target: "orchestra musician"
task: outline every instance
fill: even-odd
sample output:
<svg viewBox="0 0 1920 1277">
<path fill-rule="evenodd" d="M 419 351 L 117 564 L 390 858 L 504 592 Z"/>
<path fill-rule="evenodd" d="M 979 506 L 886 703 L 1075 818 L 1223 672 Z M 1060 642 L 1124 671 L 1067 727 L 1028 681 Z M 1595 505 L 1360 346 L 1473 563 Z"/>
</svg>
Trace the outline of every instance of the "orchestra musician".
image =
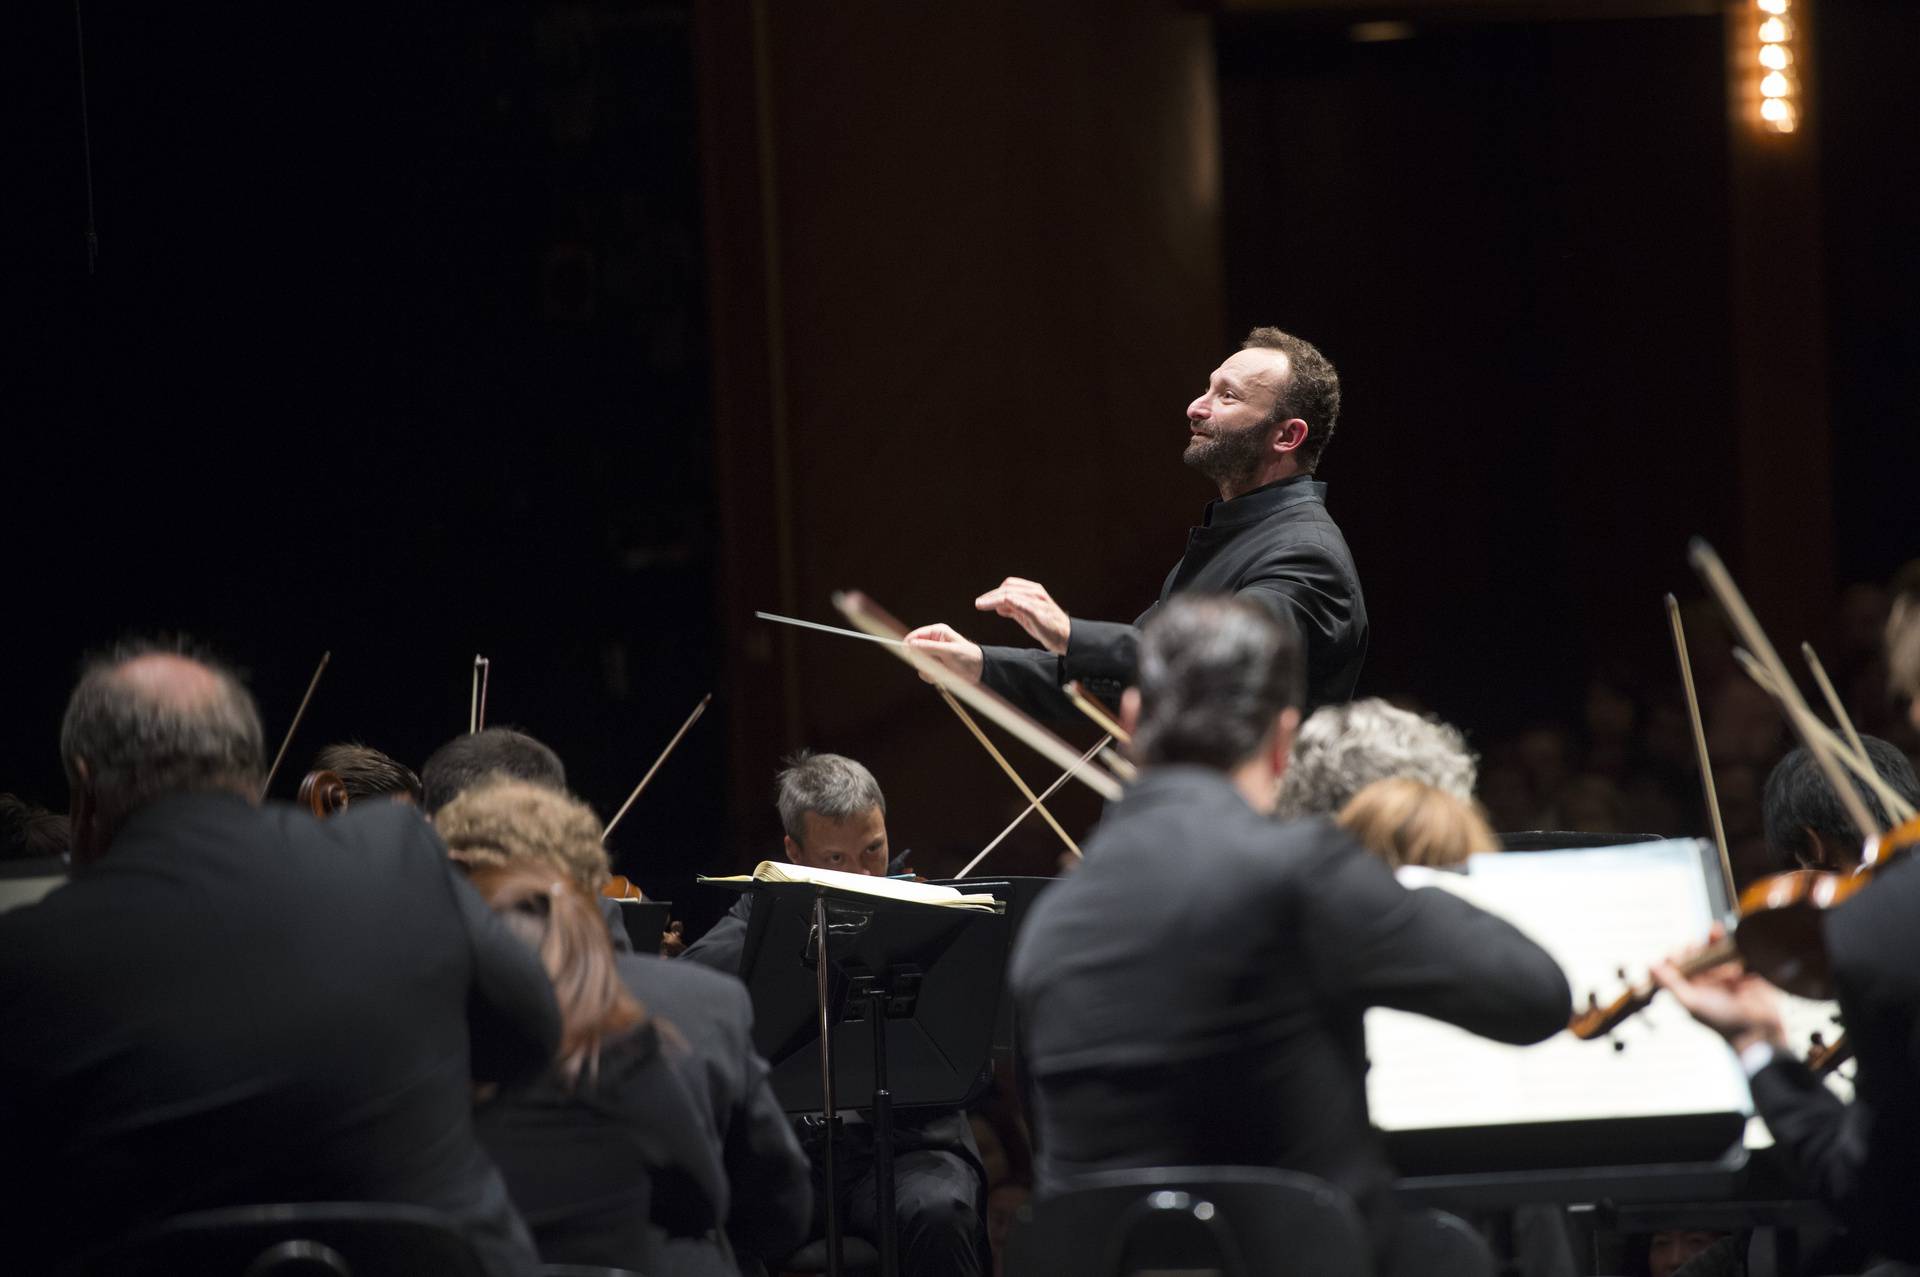
<svg viewBox="0 0 1920 1277">
<path fill-rule="evenodd" d="M 1378 698 L 1364 698 L 1344 704 L 1322 706 L 1308 715 L 1297 733 L 1275 813 L 1282 818 L 1337 814 L 1365 787 L 1384 778 L 1401 778 L 1424 783 L 1463 801 L 1473 801 L 1479 764 L 1459 729 L 1437 719 L 1416 714 Z"/>
<path fill-rule="evenodd" d="M 171 649 L 131 645 L 90 663 L 68 701 L 59 743 L 72 791 L 73 879 L 39 903 L 0 915 L 0 1102 L 0 1196 L 9 1206 L 8 1267 L 34 1273 L 178 1212 L 251 1202 L 376 1201 L 420 1204 L 453 1218 L 493 1277 L 525 1277 L 536 1267 L 529 1237 L 473 1130 L 469 1099 L 474 1080 L 507 1083 L 538 1074 L 553 1056 L 560 1025 L 552 990 L 535 954 L 512 936 L 448 862 L 440 840 L 411 807 L 376 802 L 320 826 L 303 811 L 259 804 L 265 766 L 261 724 L 251 696 L 223 667 Z"/>
<path fill-rule="evenodd" d="M 1569 987 L 1554 959 L 1508 924 L 1443 891 L 1403 889 L 1384 862 L 1323 819 L 1284 823 L 1269 820 L 1298 719 L 1301 654 L 1296 636 L 1262 607 L 1231 597 L 1186 597 L 1161 607 L 1142 632 L 1138 687 L 1126 693 L 1121 711 L 1143 774 L 1088 838 L 1082 867 L 1038 898 L 1014 948 L 1010 978 L 1038 1098 L 1038 1192 L 1060 1192 L 1082 1174 L 1117 1168 L 1180 1165 L 1264 1165 L 1305 1171 L 1350 1193 L 1366 1217 L 1382 1271 L 1391 1271 L 1398 1221 L 1389 1190 L 1394 1175 L 1368 1116 L 1362 1012 L 1375 1005 L 1422 1013 L 1511 1044 L 1545 1040 L 1567 1024 Z"/>
<path fill-rule="evenodd" d="M 572 879 L 529 862 L 480 866 L 470 874 L 477 890 L 525 943 L 539 953 L 552 980 L 563 1018 L 559 1058 L 540 1080 L 482 1095 L 475 1115 L 480 1138 L 505 1178 L 515 1205 L 529 1225 L 542 1262 L 661 1272 L 660 1238 L 713 1236 L 730 1200 L 718 1142 L 673 1066 L 673 1029 L 637 1001 L 618 977 L 615 956 L 592 900 Z"/>
<path fill-rule="evenodd" d="M 1441 869 L 1460 867 L 1471 855 L 1501 851 L 1501 844 L 1477 803 L 1410 777 L 1389 776 L 1366 786 L 1342 807 L 1334 822 L 1394 868 L 1405 866 Z"/>
<path fill-rule="evenodd" d="M 884 878 L 891 870 L 890 848 L 885 823 L 886 799 L 872 773 L 858 761 L 843 756 L 802 749 L 788 756 L 776 778 L 776 804 L 783 826 L 782 857 L 787 863 Z M 714 926 L 681 956 L 728 973 L 739 973 L 753 898 L 743 895 Z"/>
<path fill-rule="evenodd" d="M 730 1192 L 717 1206 L 733 1256 L 744 1264 L 778 1257 L 803 1242 L 812 1202 L 804 1158 L 768 1082 L 768 1065 L 752 1045 L 752 1003 L 737 977 L 631 950 L 615 953 L 616 973 L 633 998 L 672 1030 L 682 1049 L 668 1056 L 703 1117 L 714 1149 L 720 1150 Z M 539 865 L 564 876 L 591 900 L 610 874 L 598 817 L 582 802 L 545 785 L 495 774 L 461 791 L 439 810 L 434 820 L 452 854 L 473 868 Z M 669 1219 L 659 1221 L 654 1270 L 694 1277 L 719 1277 L 736 1271 L 719 1237 L 676 1237 Z"/>
<path fill-rule="evenodd" d="M 1861 837 L 1809 751 L 1802 745 L 1789 752 L 1770 772 L 1762 796 L 1762 820 L 1767 850 L 1779 869 L 1803 868 L 1851 871 L 1860 867 Z M 1920 781 L 1906 755 L 1890 743 L 1875 736 L 1862 736 L 1861 743 L 1873 768 L 1892 789 L 1914 806 L 1920 806 Z M 1882 829 L 1893 823 L 1876 793 L 1857 778 L 1849 778 L 1858 796 Z"/>
<path fill-rule="evenodd" d="M 1889 1275 L 1920 1271 L 1920 1216 L 1912 1209 L 1912 1189 L 1920 1180 L 1920 927 L 1920 862 L 1910 857 L 1879 871 L 1874 881 L 1827 915 L 1823 934 L 1844 1023 L 1856 1059 L 1855 1098 L 1850 1105 L 1831 1092 L 1790 1047 L 1776 990 L 1761 977 L 1732 962 L 1688 976 L 1672 961 L 1654 965 L 1654 976 L 1693 1016 L 1725 1037 L 1748 1074 L 1754 1103 L 1800 1180 L 1892 1263 L 1872 1271 Z"/>
<path fill-rule="evenodd" d="M 422 769 L 423 807 L 430 819 L 458 795 L 481 782 L 503 776 L 525 781 L 562 793 L 567 792 L 567 775 L 563 762 L 555 751 L 534 737 L 516 729 L 496 726 L 454 737 L 431 754 Z"/>
<path fill-rule="evenodd" d="M 1736 961 L 1687 972 L 1684 954 L 1653 966 L 1653 975 L 1697 1020 L 1721 1034 L 1746 1070 L 1754 1103 L 1798 1177 L 1883 1258 L 1870 1277 L 1913 1277 L 1920 1272 L 1920 1216 L 1911 1207 L 1912 1186 L 1920 1181 L 1920 927 L 1920 860 L 1898 847 L 1895 859 L 1875 866 L 1871 880 L 1821 916 L 1820 937 L 1856 1068 L 1852 1102 L 1837 1097 L 1789 1046 L 1778 990 Z M 1782 801 L 1768 804 L 1770 845 L 1857 871 L 1863 857 L 1833 848 L 1847 837 L 1820 813 L 1840 803 L 1820 775 L 1800 783 L 1776 770 Z M 1908 711 L 1920 727 L 1920 609 L 1909 595 L 1896 602 L 1886 632 L 1891 690 L 1915 699 Z M 1913 774 L 1887 775 L 1889 760 L 1873 738 L 1862 738 L 1871 764 L 1905 798 Z M 1873 795 L 1856 785 L 1870 819 L 1887 815 Z"/>
<path fill-rule="evenodd" d="M 342 781 L 349 804 L 378 799 L 389 799 L 420 804 L 425 797 L 421 779 L 412 770 L 378 749 L 354 741 L 330 744 L 317 751 L 309 772 L 330 772 Z"/>
<path fill-rule="evenodd" d="M 562 794 L 568 793 L 566 769 L 558 754 L 542 741 L 518 729 L 497 726 L 457 736 L 436 750 L 422 768 L 423 806 L 429 818 L 437 820 L 439 812 L 461 794 L 481 784 L 505 778 L 523 781 Z M 633 946 L 617 901 L 599 894 L 605 876 L 586 885 L 595 898 L 616 952 L 632 952 Z M 603 850 L 597 853 L 603 865 L 607 857 Z"/>
<path fill-rule="evenodd" d="M 1291 621 L 1304 640 L 1306 702 L 1309 707 L 1346 701 L 1352 696 L 1367 649 L 1368 619 L 1357 573 L 1345 539 L 1325 507 L 1326 484 L 1314 477 L 1339 417 L 1340 389 L 1335 367 L 1312 344 L 1277 328 L 1259 327 L 1210 375 L 1207 388 L 1188 405 L 1185 462 L 1215 484 L 1218 493 L 1188 537 L 1186 552 L 1162 583 L 1158 601 L 1131 624 L 1072 618 L 1042 584 L 1011 576 L 976 600 L 975 608 L 1015 620 L 1040 645 L 1039 649 L 976 645 L 946 623 L 923 626 L 909 633 L 906 640 L 970 680 L 982 683 L 1036 717 L 1071 722 L 1074 711 L 1062 688 L 1075 680 L 1099 695 L 1115 699 L 1133 680 L 1140 625 L 1170 598 L 1186 592 L 1236 593 Z"/>
<path fill-rule="evenodd" d="M 895 1210 L 902 1272 L 921 1277 L 975 1277 L 983 1271 L 982 1245 L 985 1175 L 966 1114 L 958 1112 L 895 1116 L 894 1162 Z M 783 825 L 783 851 L 788 862 L 882 878 L 890 869 L 885 797 L 869 768 L 845 756 L 801 750 L 788 758 L 776 781 L 776 803 Z M 850 1111 L 842 1111 L 843 1128 L 835 1148 L 838 1214 L 848 1232 L 870 1238 L 877 1234 L 872 1127 Z M 734 973 L 740 970 L 752 900 L 745 897 L 679 959 Z M 824 1232 L 824 1138 L 809 1129 L 807 1145 L 816 1178 L 816 1232 Z"/>
</svg>

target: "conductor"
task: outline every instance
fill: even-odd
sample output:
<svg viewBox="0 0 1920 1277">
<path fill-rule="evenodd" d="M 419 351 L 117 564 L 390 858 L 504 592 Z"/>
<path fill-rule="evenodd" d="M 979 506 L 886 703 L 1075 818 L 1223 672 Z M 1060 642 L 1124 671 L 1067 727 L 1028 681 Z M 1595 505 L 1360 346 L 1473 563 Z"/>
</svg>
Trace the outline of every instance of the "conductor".
<svg viewBox="0 0 1920 1277">
<path fill-rule="evenodd" d="M 1041 646 L 1037 649 L 977 645 L 946 624 L 926 625 L 906 635 L 909 643 L 1038 717 L 1060 721 L 1074 716 L 1063 686 L 1075 680 L 1111 701 L 1133 682 L 1140 626 L 1172 596 L 1187 592 L 1236 594 L 1291 622 L 1304 643 L 1307 708 L 1347 701 L 1353 693 L 1368 646 L 1368 619 L 1351 552 L 1325 505 L 1326 485 L 1314 476 L 1337 421 L 1341 392 L 1335 367 L 1314 345 L 1274 327 L 1258 327 L 1210 376 L 1205 391 L 1187 406 L 1185 463 L 1215 483 L 1218 495 L 1189 534 L 1185 554 L 1164 580 L 1156 602 L 1131 624 L 1071 617 L 1041 583 L 1012 576 L 976 599 L 975 609 L 1013 619 Z"/>
</svg>

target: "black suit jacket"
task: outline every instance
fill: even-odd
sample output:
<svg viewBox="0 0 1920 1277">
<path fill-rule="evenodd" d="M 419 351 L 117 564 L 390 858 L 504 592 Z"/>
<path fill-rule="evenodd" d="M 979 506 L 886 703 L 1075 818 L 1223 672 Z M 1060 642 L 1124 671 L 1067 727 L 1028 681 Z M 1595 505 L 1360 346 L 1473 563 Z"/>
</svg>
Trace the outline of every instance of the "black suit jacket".
<svg viewBox="0 0 1920 1277">
<path fill-rule="evenodd" d="M 1382 1005 L 1427 1014 L 1506 1042 L 1542 1040 L 1565 1027 L 1570 1007 L 1568 985 L 1553 959 L 1508 924 L 1443 891 L 1403 889 L 1383 862 L 1322 819 L 1280 825 L 1255 812 L 1218 771 L 1173 765 L 1147 770 L 1090 836 L 1081 868 L 1037 899 L 1015 947 L 1010 976 L 1037 1095 L 1041 1190 L 1052 1192 L 1086 1171 L 1160 1165 L 1231 1164 L 1276 1166 L 1319 1175 L 1355 1196 L 1380 1240 L 1391 1236 L 1391 1168 L 1367 1113 L 1363 1011 Z"/>
<path fill-rule="evenodd" d="M 1796 1059 L 1781 1055 L 1751 1079 L 1756 1106 L 1803 1181 L 1842 1215 L 1868 1242 L 1895 1259 L 1920 1263 L 1920 1213 L 1914 1209 L 1914 1190 L 1920 1183 L 1920 926 L 1920 861 L 1910 858 L 1881 872 L 1871 885 L 1833 912 L 1825 927 L 1826 946 L 1836 980 L 1842 1018 L 1856 1055 L 1855 1101 L 1849 1106 L 1832 1094 Z"/>
<path fill-rule="evenodd" d="M 728 911 L 698 940 L 684 950 L 679 958 L 713 970 L 736 976 L 740 973 L 747 933 L 751 917 L 752 895 L 743 893 Z"/>
<path fill-rule="evenodd" d="M 102 860 L 36 905 L 0 916 L 0 1147 L 10 1244 L 62 1255 L 170 1213 L 226 1205 L 282 1201 L 366 1200 L 417 1203 L 452 1215 L 496 1275 L 532 1271 L 534 1254 L 498 1175 L 476 1141 L 471 1115 L 471 1079 L 510 1082 L 539 1073 L 554 1051 L 560 1027 L 551 989 L 535 953 L 510 934 L 450 865 L 438 839 L 412 806 L 371 803 L 325 823 L 289 806 L 254 807 L 234 796 L 182 795 L 156 801 L 133 814 Z"/>
<path fill-rule="evenodd" d="M 651 1022 L 617 1041 L 603 1045 L 590 1069 L 571 1082 L 554 1070 L 534 1084 L 505 1089 L 479 1106 L 475 1119 L 480 1138 L 504 1176 L 513 1202 L 530 1228 L 543 1263 L 612 1267 L 659 1273 L 657 1250 L 665 1237 L 709 1238 L 721 1222 L 728 1195 L 719 1149 L 702 1106 L 693 1099 L 665 1053 L 656 1024 Z"/>
<path fill-rule="evenodd" d="M 678 960 L 625 952 L 616 956 L 623 982 L 661 1025 L 668 1057 L 705 1119 L 714 1146 L 719 1149 L 731 1195 L 717 1204 L 732 1247 L 742 1257 L 780 1258 L 805 1240 L 812 1207 L 807 1161 L 768 1082 L 768 1065 L 752 1043 L 752 1009 L 748 992 L 738 978 Z M 663 1241 L 652 1271 L 679 1277 L 732 1272 L 721 1249 L 708 1241 Z"/>
<path fill-rule="evenodd" d="M 1293 624 L 1305 644 L 1307 707 L 1350 700 L 1366 653 L 1369 630 L 1363 596 L 1350 550 L 1325 507 L 1325 484 L 1300 475 L 1226 501 L 1209 502 L 1201 525 L 1190 530 L 1185 554 L 1166 577 L 1156 603 L 1129 625 L 1072 618 L 1067 652 L 1060 657 L 1041 649 L 986 646 L 983 684 L 1035 716 L 1056 721 L 1078 721 L 1061 687 L 1074 679 L 1111 701 L 1134 680 L 1139 630 L 1160 603 L 1181 592 L 1233 594 L 1261 604 Z"/>
</svg>

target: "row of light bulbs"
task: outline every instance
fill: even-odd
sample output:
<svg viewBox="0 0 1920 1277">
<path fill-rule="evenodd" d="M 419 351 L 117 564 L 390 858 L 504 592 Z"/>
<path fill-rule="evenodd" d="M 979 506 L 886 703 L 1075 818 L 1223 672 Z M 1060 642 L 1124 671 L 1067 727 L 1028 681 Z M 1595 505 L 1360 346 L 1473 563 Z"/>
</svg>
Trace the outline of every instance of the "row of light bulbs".
<svg viewBox="0 0 1920 1277">
<path fill-rule="evenodd" d="M 1760 83 L 1762 120 L 1777 133 L 1794 132 L 1798 122 L 1798 84 L 1793 70 L 1794 60 L 1792 45 L 1793 28 L 1789 15 L 1792 0 L 1755 0 L 1755 6 L 1761 17 L 1757 32 L 1759 41 L 1758 62 L 1763 71 Z"/>
</svg>

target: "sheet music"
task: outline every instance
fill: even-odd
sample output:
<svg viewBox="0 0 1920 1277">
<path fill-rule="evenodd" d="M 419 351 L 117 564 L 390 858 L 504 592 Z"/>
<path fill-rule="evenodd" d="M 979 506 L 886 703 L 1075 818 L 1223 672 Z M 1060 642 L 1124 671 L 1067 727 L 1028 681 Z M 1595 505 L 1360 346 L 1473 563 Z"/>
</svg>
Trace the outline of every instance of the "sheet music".
<svg viewBox="0 0 1920 1277">
<path fill-rule="evenodd" d="M 1543 1044 L 1523 1048 L 1498 1044 L 1424 1017 L 1382 1009 L 1368 1011 L 1369 1098 L 1374 1120 L 1382 1129 L 1405 1130 L 1751 1111 L 1751 1100 L 1737 1059 L 1717 1035 L 1694 1022 L 1672 999 L 1661 997 L 1614 1035 L 1621 1046 L 1580 1040 L 1565 1031 Z M 1466 874 L 1402 871 L 1406 884 L 1448 890 L 1512 923 L 1559 961 L 1581 1006 L 1590 990 L 1608 1002 L 1624 988 L 1617 970 L 1624 961 L 1632 983 L 1646 979 L 1645 963 L 1705 937 L 1712 920 L 1700 851 L 1693 839 L 1616 848 L 1475 856 Z"/>
</svg>

